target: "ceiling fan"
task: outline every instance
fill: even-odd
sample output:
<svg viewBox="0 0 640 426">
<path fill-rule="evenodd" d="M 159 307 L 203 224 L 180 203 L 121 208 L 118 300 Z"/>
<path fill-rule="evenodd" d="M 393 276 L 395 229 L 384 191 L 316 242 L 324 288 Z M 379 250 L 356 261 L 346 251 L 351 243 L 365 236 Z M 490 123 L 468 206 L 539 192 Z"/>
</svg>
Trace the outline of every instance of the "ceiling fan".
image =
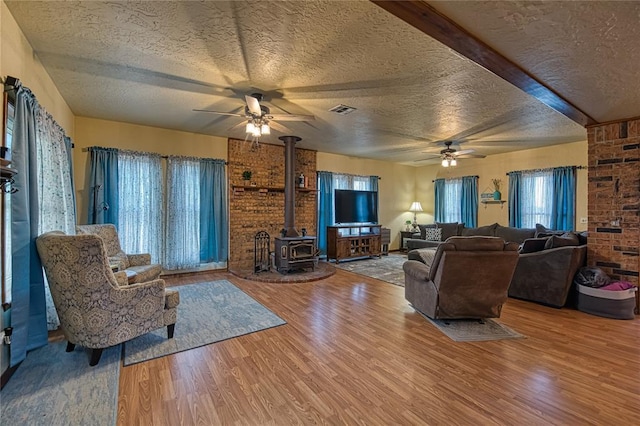
<svg viewBox="0 0 640 426">
<path fill-rule="evenodd" d="M 247 137 L 252 136 L 255 140 L 263 135 L 269 135 L 271 132 L 271 128 L 283 133 L 289 132 L 288 128 L 275 122 L 278 121 L 311 121 L 315 120 L 315 116 L 311 115 L 285 114 L 272 114 L 267 106 L 259 104 L 263 99 L 263 94 L 259 93 L 253 93 L 249 95 L 245 95 L 245 103 L 244 114 L 200 109 L 195 109 L 192 111 L 201 112 L 207 112 L 221 115 L 234 116 L 246 118 L 245 130 L 247 134 Z"/>
<path fill-rule="evenodd" d="M 445 148 L 441 150 L 439 154 L 430 154 L 434 157 L 440 157 L 442 160 L 441 165 L 444 167 L 453 167 L 457 165 L 457 158 L 485 158 L 485 155 L 475 154 L 471 154 L 476 151 L 472 149 L 461 150 L 457 150 L 450 147 L 455 142 L 451 141 L 444 141 Z M 416 160 L 417 161 L 423 161 L 426 159 Z"/>
</svg>

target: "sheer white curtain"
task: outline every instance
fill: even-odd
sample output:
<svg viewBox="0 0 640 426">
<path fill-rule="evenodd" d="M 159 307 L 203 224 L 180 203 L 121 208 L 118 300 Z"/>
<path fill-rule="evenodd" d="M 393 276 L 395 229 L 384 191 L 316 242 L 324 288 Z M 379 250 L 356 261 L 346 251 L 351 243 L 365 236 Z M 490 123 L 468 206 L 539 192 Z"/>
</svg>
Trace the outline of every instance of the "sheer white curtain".
<svg viewBox="0 0 640 426">
<path fill-rule="evenodd" d="M 533 228 L 538 223 L 550 228 L 552 215 L 554 190 L 553 179 L 553 170 L 546 170 L 542 171 L 523 171 L 521 178 L 521 193 L 527 195 L 520 198 L 521 220 L 521 226 L 524 228 Z"/>
<path fill-rule="evenodd" d="M 444 196 L 444 223 L 458 222 L 462 221 L 461 203 L 462 195 L 462 178 L 453 178 L 451 179 L 446 179 L 444 189 L 445 187 Z"/>
<path fill-rule="evenodd" d="M 200 159 L 181 157 L 169 157 L 167 161 L 166 222 L 166 228 L 165 249 L 163 266 L 168 270 L 194 268 L 200 265 Z"/>
<path fill-rule="evenodd" d="M 76 222 L 74 192 L 69 157 L 66 144 L 64 131 L 44 109 L 39 108 L 36 113 L 36 142 L 38 171 L 37 176 L 39 212 L 38 234 L 58 230 L 62 231 L 68 234 L 75 234 L 75 226 Z M 45 292 L 47 315 L 47 326 L 49 330 L 57 329 L 60 323 L 53 302 L 48 284 L 45 277 Z"/>
<path fill-rule="evenodd" d="M 160 154 L 143 153 L 120 150 L 118 156 L 118 170 L 120 178 L 118 185 L 118 201 L 119 205 L 118 220 L 118 232 L 123 250 L 127 253 L 151 253 L 152 263 L 160 263 L 162 250 L 163 233 L 162 184 L 162 175 L 161 158 Z"/>
<path fill-rule="evenodd" d="M 371 190 L 370 177 L 368 176 L 362 176 L 341 174 L 333 173 L 333 179 L 334 189 L 362 190 L 368 191 Z"/>
</svg>

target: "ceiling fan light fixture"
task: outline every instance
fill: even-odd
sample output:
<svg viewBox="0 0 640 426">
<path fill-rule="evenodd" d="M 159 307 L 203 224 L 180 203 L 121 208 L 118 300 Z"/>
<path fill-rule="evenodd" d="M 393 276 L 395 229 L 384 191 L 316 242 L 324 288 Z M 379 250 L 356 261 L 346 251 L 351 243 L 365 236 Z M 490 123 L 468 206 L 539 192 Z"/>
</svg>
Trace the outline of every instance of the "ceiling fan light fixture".
<svg viewBox="0 0 640 426">
<path fill-rule="evenodd" d="M 247 122 L 245 131 L 249 134 L 255 134 L 256 127 L 253 122 L 249 121 L 250 122 Z"/>
<path fill-rule="evenodd" d="M 262 124 L 260 130 L 262 135 L 270 135 L 270 129 L 269 124 L 265 122 L 265 123 Z"/>
<path fill-rule="evenodd" d="M 255 126 L 254 124 L 254 129 L 252 133 L 252 136 L 256 137 L 260 137 L 261 135 L 261 130 L 259 126 Z"/>
<path fill-rule="evenodd" d="M 443 158 L 442 163 L 441 162 L 442 167 L 449 167 L 449 160 L 447 158 Z"/>
<path fill-rule="evenodd" d="M 450 166 L 455 167 L 453 166 L 457 166 L 457 160 L 454 158 L 453 157 L 450 161 Z"/>
</svg>

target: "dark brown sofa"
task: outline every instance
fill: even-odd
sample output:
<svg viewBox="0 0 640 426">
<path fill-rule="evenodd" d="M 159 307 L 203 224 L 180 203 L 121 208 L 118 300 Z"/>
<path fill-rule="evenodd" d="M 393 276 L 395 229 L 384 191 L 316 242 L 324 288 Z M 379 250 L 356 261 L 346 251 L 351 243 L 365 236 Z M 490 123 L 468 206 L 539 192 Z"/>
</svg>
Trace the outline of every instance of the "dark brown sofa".
<svg viewBox="0 0 640 426">
<path fill-rule="evenodd" d="M 415 309 L 434 319 L 479 318 L 494 318 L 500 316 L 502 306 L 507 298 L 507 291 L 518 260 L 517 243 L 505 243 L 502 238 L 494 237 L 477 236 L 473 237 L 451 237 L 432 251 L 432 257 L 424 262 L 409 260 L 403 264 L 405 275 L 405 297 Z"/>
<path fill-rule="evenodd" d="M 531 301 L 558 308 L 566 306 L 572 286 L 574 276 L 579 268 L 585 265 L 587 247 L 586 242 L 576 240 L 572 245 L 560 245 L 567 243 L 558 242 L 564 238 L 554 236 L 545 238 L 546 248 L 536 251 L 520 254 L 518 262 L 509 290 L 510 297 Z"/>
<path fill-rule="evenodd" d="M 413 238 L 406 241 L 408 251 L 421 248 L 437 247 L 441 242 L 445 241 L 452 236 L 486 236 L 499 237 L 508 242 L 515 242 L 519 244 L 523 243 L 526 239 L 535 237 L 536 233 L 536 229 L 518 228 L 502 226 L 497 223 L 489 225 L 473 228 L 468 228 L 462 223 L 436 223 L 427 225 L 419 225 L 421 232 L 414 234 Z M 431 241 L 426 239 L 426 230 L 429 228 L 441 228 L 441 237 L 439 241 Z"/>
</svg>

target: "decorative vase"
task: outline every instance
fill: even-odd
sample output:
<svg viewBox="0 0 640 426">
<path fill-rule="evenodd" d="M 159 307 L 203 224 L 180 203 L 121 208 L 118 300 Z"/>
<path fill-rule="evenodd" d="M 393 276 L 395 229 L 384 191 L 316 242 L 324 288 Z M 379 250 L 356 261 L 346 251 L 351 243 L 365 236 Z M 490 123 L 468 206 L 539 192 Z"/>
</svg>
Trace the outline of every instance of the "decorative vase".
<svg viewBox="0 0 640 426">
<path fill-rule="evenodd" d="M 501 200 L 501 195 L 500 191 L 494 191 L 493 195 L 493 199 L 497 201 Z"/>
</svg>

